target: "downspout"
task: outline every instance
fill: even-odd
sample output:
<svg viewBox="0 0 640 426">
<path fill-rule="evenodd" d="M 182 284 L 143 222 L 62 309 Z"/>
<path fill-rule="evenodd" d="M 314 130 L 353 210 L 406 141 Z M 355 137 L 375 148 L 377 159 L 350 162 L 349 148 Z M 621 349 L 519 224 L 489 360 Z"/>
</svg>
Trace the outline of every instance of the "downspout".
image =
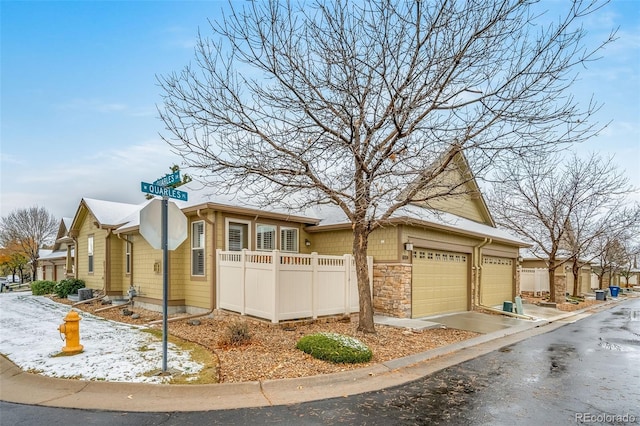
<svg viewBox="0 0 640 426">
<path fill-rule="evenodd" d="M 473 263 L 472 267 L 474 271 L 473 279 L 475 298 L 477 302 L 475 306 L 481 306 L 481 280 L 480 276 L 482 267 L 481 266 L 481 257 L 480 259 L 481 248 L 491 243 L 493 239 L 485 238 L 480 244 L 473 246 Z"/>
</svg>

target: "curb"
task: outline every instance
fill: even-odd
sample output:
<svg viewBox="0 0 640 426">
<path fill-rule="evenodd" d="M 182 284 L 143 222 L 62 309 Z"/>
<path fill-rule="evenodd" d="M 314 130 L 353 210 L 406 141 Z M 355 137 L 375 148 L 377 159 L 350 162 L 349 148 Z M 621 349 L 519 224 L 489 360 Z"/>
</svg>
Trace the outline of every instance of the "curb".
<svg viewBox="0 0 640 426">
<path fill-rule="evenodd" d="M 204 385 L 177 385 L 84 381 L 54 378 L 24 372 L 4 356 L 0 356 L 0 400 L 14 403 L 64 408 L 74 408 L 133 412 L 204 411 L 292 404 L 369 392 L 403 384 L 539 334 L 545 333 L 609 308 L 622 300 L 616 299 L 583 309 L 564 313 L 550 319 L 532 322 L 481 335 L 464 341 L 360 369 L 324 375 L 298 378 Z"/>
</svg>

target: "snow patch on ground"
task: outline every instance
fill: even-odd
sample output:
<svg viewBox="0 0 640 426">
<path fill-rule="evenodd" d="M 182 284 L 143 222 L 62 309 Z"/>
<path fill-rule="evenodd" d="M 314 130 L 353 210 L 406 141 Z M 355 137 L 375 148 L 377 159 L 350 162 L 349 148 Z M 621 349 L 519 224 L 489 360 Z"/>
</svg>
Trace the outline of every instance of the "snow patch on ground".
<svg viewBox="0 0 640 426">
<path fill-rule="evenodd" d="M 30 292 L 0 293 L 0 352 L 25 371 L 31 371 L 51 377 L 120 382 L 161 383 L 166 382 L 170 378 L 150 375 L 151 371 L 162 371 L 162 339 L 143 331 L 144 327 L 113 322 L 76 309 L 81 318 L 80 325 L 80 344 L 84 346 L 84 352 L 71 356 L 59 356 L 65 343 L 61 339 L 58 328 L 71 308 L 67 305 L 57 303 L 43 296 L 34 296 Z M 173 371 L 178 371 L 184 374 L 195 374 L 204 367 L 191 359 L 190 353 L 168 342 L 167 349 L 167 369 Z"/>
</svg>

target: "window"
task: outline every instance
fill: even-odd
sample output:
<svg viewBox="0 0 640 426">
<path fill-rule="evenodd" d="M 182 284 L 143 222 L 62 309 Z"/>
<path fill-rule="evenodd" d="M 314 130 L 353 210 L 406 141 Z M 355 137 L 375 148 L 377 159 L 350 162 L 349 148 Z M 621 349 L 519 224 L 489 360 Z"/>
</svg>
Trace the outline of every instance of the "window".
<svg viewBox="0 0 640 426">
<path fill-rule="evenodd" d="M 192 275 L 198 275 L 202 276 L 205 275 L 205 244 L 204 225 L 204 221 L 192 222 L 191 235 L 192 267 Z"/>
<path fill-rule="evenodd" d="M 93 274 L 94 270 L 94 235 L 89 235 L 88 238 L 88 252 L 87 250 L 88 256 L 88 272 Z"/>
<path fill-rule="evenodd" d="M 249 234 L 249 222 L 231 221 L 227 220 L 227 250 L 232 251 L 240 251 L 243 249 L 248 249 Z"/>
<path fill-rule="evenodd" d="M 130 274 L 131 272 L 131 243 L 128 239 L 128 238 L 124 241 L 125 247 L 125 268 L 126 274 Z"/>
<path fill-rule="evenodd" d="M 256 250 L 274 250 L 275 246 L 276 226 L 270 225 L 258 224 L 256 228 L 257 228 L 257 233 Z"/>
<path fill-rule="evenodd" d="M 294 228 L 284 228 L 284 227 L 280 229 L 280 250 L 287 252 L 298 252 L 298 229 Z"/>
</svg>

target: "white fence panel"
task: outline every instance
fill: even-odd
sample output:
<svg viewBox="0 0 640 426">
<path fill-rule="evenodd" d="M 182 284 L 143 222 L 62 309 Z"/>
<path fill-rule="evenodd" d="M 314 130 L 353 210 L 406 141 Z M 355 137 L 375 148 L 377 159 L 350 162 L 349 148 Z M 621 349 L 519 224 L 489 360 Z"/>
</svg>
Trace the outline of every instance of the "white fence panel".
<svg viewBox="0 0 640 426">
<path fill-rule="evenodd" d="M 270 320 L 274 322 L 291 319 L 314 318 L 325 315 L 346 314 L 359 311 L 358 289 L 353 257 L 349 255 L 339 256 L 325 256 L 314 253 L 310 255 L 282 253 L 278 251 L 268 252 L 224 252 L 217 249 L 217 307 Z M 371 286 L 373 270 L 372 258 L 368 257 L 368 263 Z"/>
<path fill-rule="evenodd" d="M 232 253 L 218 253 L 217 260 L 217 294 L 216 298 L 218 307 L 236 312 L 245 313 L 244 308 L 245 304 L 244 297 L 244 253 L 234 252 Z"/>
<path fill-rule="evenodd" d="M 543 292 L 550 292 L 548 273 L 548 270 L 543 268 L 521 268 L 520 273 L 520 290 L 523 291 L 532 292 L 537 295 Z"/>
<path fill-rule="evenodd" d="M 591 289 L 598 289 L 599 287 L 599 280 L 597 274 L 593 273 L 591 275 L 591 286 L 590 284 Z"/>
</svg>

